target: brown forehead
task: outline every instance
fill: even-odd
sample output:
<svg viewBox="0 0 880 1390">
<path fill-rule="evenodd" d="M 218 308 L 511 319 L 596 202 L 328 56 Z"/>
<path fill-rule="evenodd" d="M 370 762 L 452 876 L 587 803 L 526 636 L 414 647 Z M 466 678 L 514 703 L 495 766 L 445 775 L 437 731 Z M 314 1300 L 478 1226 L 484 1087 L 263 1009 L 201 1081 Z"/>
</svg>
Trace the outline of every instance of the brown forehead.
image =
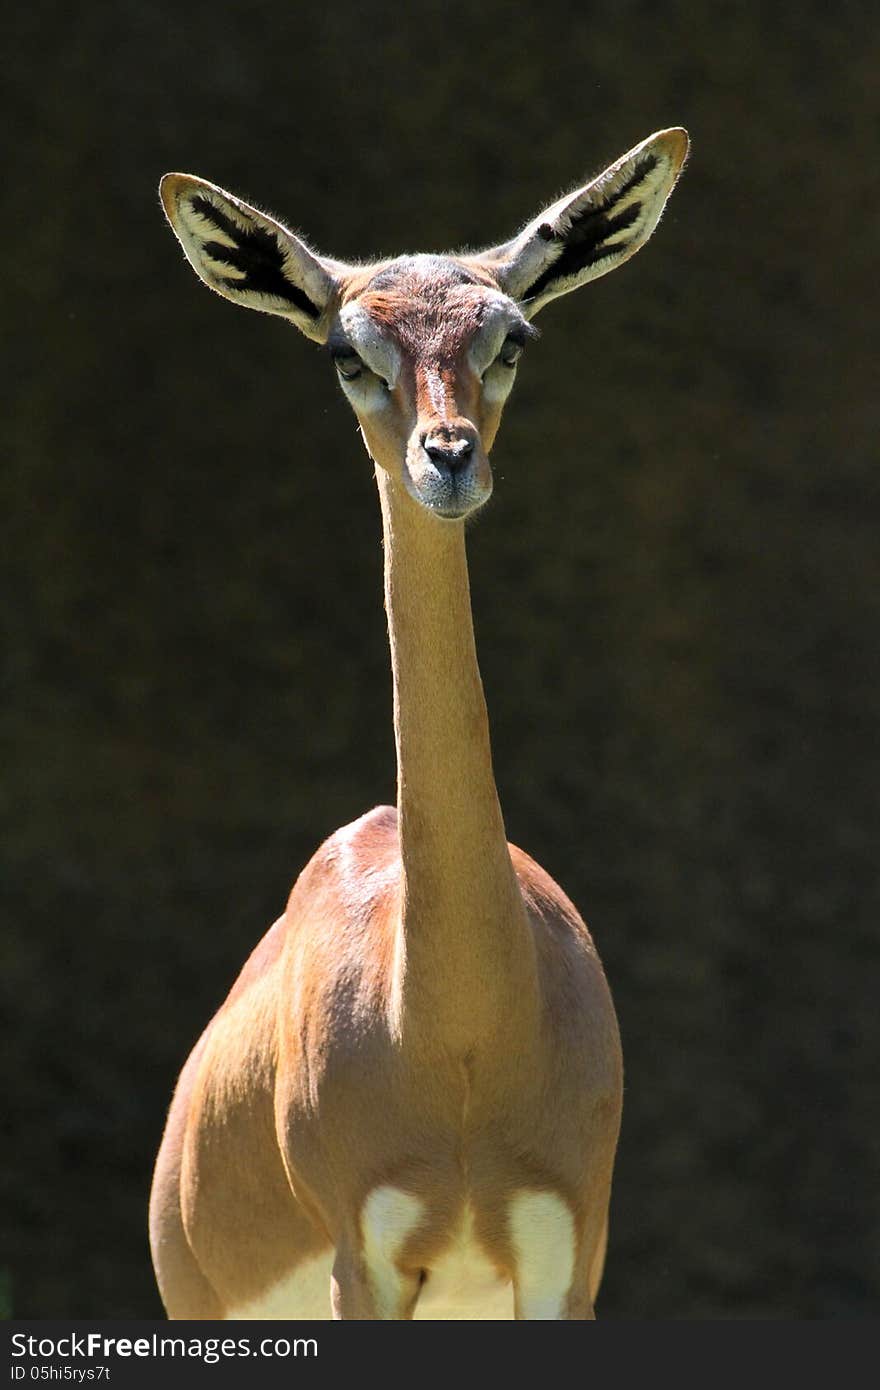
<svg viewBox="0 0 880 1390">
<path fill-rule="evenodd" d="M 419 352 L 429 345 L 435 352 L 448 346 L 450 351 L 475 333 L 484 319 L 490 301 L 487 291 L 497 291 L 497 286 L 489 274 L 445 257 L 404 257 L 378 270 L 373 269 L 346 287 L 343 303 L 355 300 L 376 324 L 394 337 L 405 352 Z"/>
</svg>

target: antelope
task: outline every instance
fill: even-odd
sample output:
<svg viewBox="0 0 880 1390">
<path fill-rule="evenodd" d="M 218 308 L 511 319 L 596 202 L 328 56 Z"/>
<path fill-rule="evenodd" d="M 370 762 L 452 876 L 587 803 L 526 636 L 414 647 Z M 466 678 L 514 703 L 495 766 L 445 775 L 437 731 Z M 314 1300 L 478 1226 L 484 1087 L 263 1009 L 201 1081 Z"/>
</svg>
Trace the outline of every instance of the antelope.
<svg viewBox="0 0 880 1390">
<path fill-rule="evenodd" d="M 550 205 L 508 242 L 477 253 L 405 255 L 371 264 L 345 264 L 319 255 L 280 222 L 201 178 L 172 172 L 160 183 L 164 212 L 195 271 L 210 288 L 237 304 L 283 317 L 328 350 L 376 471 L 384 534 L 384 585 L 393 679 L 398 805 L 373 809 L 326 840 L 298 877 L 284 912 L 256 947 L 182 1069 L 158 1155 L 150 1202 L 151 1248 L 160 1294 L 172 1319 L 592 1319 L 605 1256 L 608 1208 L 622 1103 L 622 1057 L 614 1006 L 592 938 L 572 902 L 537 862 L 508 842 L 494 779 L 485 701 L 475 652 L 464 525 L 493 490 L 489 454 L 535 315 L 550 301 L 621 265 L 651 236 L 688 154 L 688 134 L 674 127 L 651 135 L 589 182 Z"/>
</svg>

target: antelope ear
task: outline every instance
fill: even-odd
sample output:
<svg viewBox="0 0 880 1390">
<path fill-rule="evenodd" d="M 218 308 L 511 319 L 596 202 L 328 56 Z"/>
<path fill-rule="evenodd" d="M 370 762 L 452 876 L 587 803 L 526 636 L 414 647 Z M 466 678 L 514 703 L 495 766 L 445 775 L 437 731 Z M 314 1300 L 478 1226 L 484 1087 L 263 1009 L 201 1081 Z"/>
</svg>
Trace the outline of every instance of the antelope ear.
<svg viewBox="0 0 880 1390">
<path fill-rule="evenodd" d="M 479 258 L 491 270 L 506 293 L 520 302 L 526 317 L 532 317 L 546 302 L 610 271 L 633 255 L 650 238 L 686 159 L 690 143 L 685 129 L 673 128 L 653 134 L 615 162 L 589 184 L 569 194 L 540 214 L 512 241 L 485 253 Z"/>
<path fill-rule="evenodd" d="M 336 264 L 319 258 L 295 235 L 273 219 L 207 181 L 186 174 L 170 173 L 161 179 L 160 194 L 166 216 L 195 271 L 209 287 L 237 304 L 287 318 L 309 337 L 323 343 L 328 331 L 328 308 L 337 292 Z"/>
</svg>

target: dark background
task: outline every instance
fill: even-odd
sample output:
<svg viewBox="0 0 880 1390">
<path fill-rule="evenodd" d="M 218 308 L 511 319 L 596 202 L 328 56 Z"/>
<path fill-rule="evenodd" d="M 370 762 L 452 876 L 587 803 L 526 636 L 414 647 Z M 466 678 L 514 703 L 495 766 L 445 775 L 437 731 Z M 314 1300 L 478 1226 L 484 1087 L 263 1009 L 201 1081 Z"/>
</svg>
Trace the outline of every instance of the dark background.
<svg viewBox="0 0 880 1390">
<path fill-rule="evenodd" d="M 469 539 L 475 616 L 508 831 L 563 883 L 591 922 L 615 994 L 627 1062 L 627 1093 L 601 1317 L 846 1318 L 876 1311 L 878 1290 L 877 959 L 878 391 L 868 341 L 876 310 L 878 67 L 875 7 L 850 3 L 450 3 L 210 4 L 203 0 L 92 0 L 82 8 L 34 3 L 8 17 L 4 267 L 11 301 L 2 493 L 5 696 L 2 708 L 4 1140 L 2 1253 L 6 1307 L 20 1317 L 157 1316 L 146 1238 L 149 1177 L 175 1075 L 194 1039 L 321 838 L 394 792 L 389 673 L 381 598 L 380 524 L 370 467 L 324 355 L 280 322 L 235 309 L 199 286 L 163 222 L 154 189 L 166 168 L 195 172 L 274 210 L 338 258 L 493 242 L 658 127 L 681 123 L 692 131 L 693 157 L 653 242 L 632 264 L 543 311 L 495 452 L 497 496 Z"/>
</svg>

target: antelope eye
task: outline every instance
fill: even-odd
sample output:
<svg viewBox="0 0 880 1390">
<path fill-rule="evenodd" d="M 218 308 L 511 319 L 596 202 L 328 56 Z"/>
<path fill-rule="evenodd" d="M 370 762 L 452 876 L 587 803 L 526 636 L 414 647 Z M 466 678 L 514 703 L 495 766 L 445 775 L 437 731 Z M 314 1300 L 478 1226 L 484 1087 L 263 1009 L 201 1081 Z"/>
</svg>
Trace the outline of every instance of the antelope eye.
<svg viewBox="0 0 880 1390">
<path fill-rule="evenodd" d="M 363 373 L 363 363 L 356 353 L 350 351 L 334 354 L 334 363 L 339 374 L 346 381 L 355 380 Z"/>
<path fill-rule="evenodd" d="M 508 336 L 505 340 L 498 356 L 498 361 L 508 367 L 513 367 L 517 362 L 521 355 L 523 350 L 523 343 L 513 336 Z"/>
</svg>

